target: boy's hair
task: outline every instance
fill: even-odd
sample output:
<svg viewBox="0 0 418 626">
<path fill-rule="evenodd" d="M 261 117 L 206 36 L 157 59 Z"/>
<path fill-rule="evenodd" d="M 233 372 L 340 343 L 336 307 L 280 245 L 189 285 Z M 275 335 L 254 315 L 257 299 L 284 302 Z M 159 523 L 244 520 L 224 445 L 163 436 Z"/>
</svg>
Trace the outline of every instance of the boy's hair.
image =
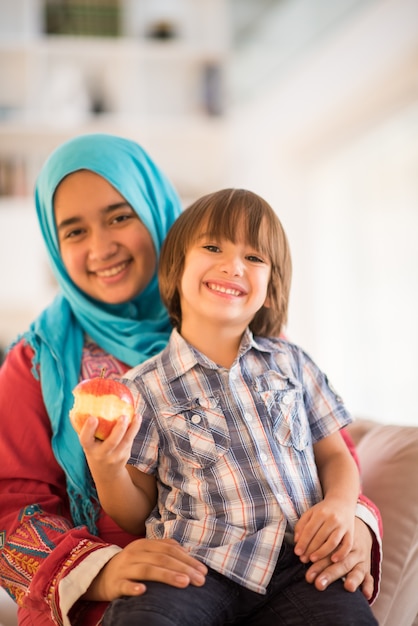
<svg viewBox="0 0 418 626">
<path fill-rule="evenodd" d="M 159 264 L 159 285 L 162 300 L 168 310 L 172 325 L 181 330 L 181 313 L 179 289 L 184 269 L 185 256 L 189 248 L 196 240 L 204 228 L 209 237 L 217 241 L 227 239 L 235 243 L 238 236 L 243 236 L 245 241 L 268 258 L 271 264 L 271 274 L 268 289 L 269 307 L 264 306 L 256 313 L 249 327 L 255 335 L 268 336 L 278 336 L 287 320 L 288 306 L 291 277 L 291 260 L 289 247 L 286 235 L 279 219 L 269 204 L 262 198 L 253 192 L 242 189 L 224 189 L 201 197 L 189 206 L 177 219 L 170 229 L 162 247 Z"/>
</svg>

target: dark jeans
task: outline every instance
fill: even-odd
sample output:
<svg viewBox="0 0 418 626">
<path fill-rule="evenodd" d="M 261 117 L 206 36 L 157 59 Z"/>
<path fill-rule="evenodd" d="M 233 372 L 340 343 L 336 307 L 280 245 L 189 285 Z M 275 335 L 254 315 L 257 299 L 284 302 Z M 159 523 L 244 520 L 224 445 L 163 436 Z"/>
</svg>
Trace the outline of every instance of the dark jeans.
<svg viewBox="0 0 418 626">
<path fill-rule="evenodd" d="M 141 597 L 123 597 L 112 602 L 106 612 L 103 621 L 103 626 L 292 626 L 378 626 L 367 602 L 359 589 L 354 593 L 346 592 L 340 579 L 321 592 L 305 581 L 305 573 L 308 566 L 301 563 L 294 553 L 292 546 L 284 544 L 278 563 L 265 595 L 255 593 L 210 569 L 204 587 L 190 587 L 180 589 L 156 582 L 147 582 L 147 592 Z"/>
</svg>

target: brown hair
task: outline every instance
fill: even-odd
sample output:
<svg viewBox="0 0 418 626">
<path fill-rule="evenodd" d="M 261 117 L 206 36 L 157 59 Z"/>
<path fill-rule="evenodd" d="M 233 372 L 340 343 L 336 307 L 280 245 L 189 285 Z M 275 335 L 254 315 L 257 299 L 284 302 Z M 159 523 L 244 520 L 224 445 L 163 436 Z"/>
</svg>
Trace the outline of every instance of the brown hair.
<svg viewBox="0 0 418 626">
<path fill-rule="evenodd" d="M 224 189 L 204 196 L 197 200 L 180 215 L 172 226 L 162 246 L 159 264 L 159 283 L 162 300 L 167 308 L 173 325 L 177 328 L 181 329 L 181 313 L 179 288 L 184 268 L 185 256 L 189 248 L 196 240 L 203 228 L 209 236 L 219 240 L 225 238 L 235 243 L 238 235 L 243 233 L 246 242 L 267 256 L 271 264 L 271 274 L 268 288 L 269 308 L 264 306 L 256 313 L 249 327 L 255 335 L 270 336 L 278 336 L 287 320 L 288 307 L 291 278 L 291 260 L 288 241 L 280 220 L 271 207 L 265 200 L 253 192 L 242 189 Z"/>
</svg>

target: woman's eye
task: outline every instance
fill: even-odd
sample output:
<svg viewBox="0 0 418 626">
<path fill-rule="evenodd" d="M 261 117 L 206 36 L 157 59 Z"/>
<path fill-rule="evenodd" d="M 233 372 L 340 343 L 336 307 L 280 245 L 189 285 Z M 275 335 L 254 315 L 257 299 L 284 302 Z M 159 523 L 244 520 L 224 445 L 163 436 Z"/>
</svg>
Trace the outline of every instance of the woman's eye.
<svg viewBox="0 0 418 626">
<path fill-rule="evenodd" d="M 123 215 L 118 215 L 114 217 L 113 216 L 112 223 L 120 223 L 130 219 L 134 216 L 130 214 L 121 214 Z"/>
<path fill-rule="evenodd" d="M 84 233 L 84 230 L 80 228 L 76 228 L 78 229 L 74 229 L 64 234 L 63 239 L 69 239 L 76 238 L 80 236 Z"/>
</svg>

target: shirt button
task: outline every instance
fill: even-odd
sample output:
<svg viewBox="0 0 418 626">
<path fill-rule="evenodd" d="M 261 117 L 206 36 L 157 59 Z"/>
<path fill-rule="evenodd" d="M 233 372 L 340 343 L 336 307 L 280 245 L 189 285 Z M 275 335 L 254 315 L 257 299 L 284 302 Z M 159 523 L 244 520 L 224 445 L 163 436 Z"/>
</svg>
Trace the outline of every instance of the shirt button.
<svg viewBox="0 0 418 626">
<path fill-rule="evenodd" d="M 217 403 L 216 399 L 212 398 L 208 398 L 204 397 L 205 398 L 200 398 L 198 399 L 199 405 L 205 408 L 215 408 L 217 407 Z"/>
<path fill-rule="evenodd" d="M 201 420 L 201 417 L 199 415 L 195 414 L 191 417 L 191 419 L 192 423 L 197 424 L 199 424 Z"/>
<path fill-rule="evenodd" d="M 262 462 L 266 462 L 267 460 L 267 455 L 265 453 L 261 453 L 260 455 L 260 459 Z"/>
<path fill-rule="evenodd" d="M 282 402 L 286 405 L 290 404 L 291 400 L 291 399 L 290 395 L 286 394 L 285 394 L 282 399 Z"/>
<path fill-rule="evenodd" d="M 284 502 L 284 498 L 283 495 L 279 494 L 277 494 L 277 500 L 279 503 L 283 503 Z"/>
<path fill-rule="evenodd" d="M 244 418 L 247 422 L 251 422 L 253 419 L 252 415 L 250 413 L 246 413 L 244 414 Z"/>
<path fill-rule="evenodd" d="M 238 375 L 234 372 L 230 372 L 230 376 L 231 380 L 236 380 L 237 376 Z"/>
</svg>

